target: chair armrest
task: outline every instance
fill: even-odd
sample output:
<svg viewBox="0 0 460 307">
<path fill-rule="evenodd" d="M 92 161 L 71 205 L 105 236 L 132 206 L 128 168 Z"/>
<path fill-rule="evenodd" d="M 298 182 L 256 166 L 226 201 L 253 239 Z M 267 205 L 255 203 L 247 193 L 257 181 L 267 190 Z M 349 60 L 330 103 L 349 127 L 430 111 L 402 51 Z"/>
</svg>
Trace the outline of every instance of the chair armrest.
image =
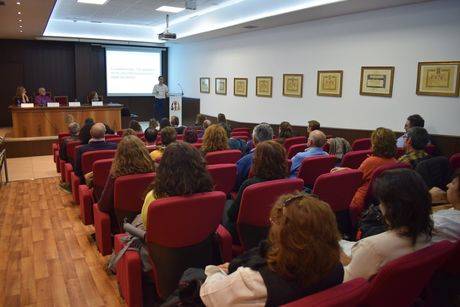
<svg viewBox="0 0 460 307">
<path fill-rule="evenodd" d="M 104 256 L 111 254 L 112 250 L 111 226 L 110 215 L 104 212 L 99 210 L 97 202 L 93 206 L 94 223 L 96 239 L 97 247 L 100 253 Z"/>
<path fill-rule="evenodd" d="M 78 187 L 79 191 L 79 200 L 80 214 L 80 218 L 82 221 L 84 225 L 90 225 L 94 223 L 92 206 L 93 206 L 94 201 L 93 200 L 92 194 L 92 190 L 85 185 L 81 185 Z"/>
<path fill-rule="evenodd" d="M 218 237 L 221 254 L 223 262 L 230 262 L 232 259 L 232 239 L 231 235 L 226 228 L 221 225 L 220 224 L 216 231 L 217 237 Z"/>
</svg>

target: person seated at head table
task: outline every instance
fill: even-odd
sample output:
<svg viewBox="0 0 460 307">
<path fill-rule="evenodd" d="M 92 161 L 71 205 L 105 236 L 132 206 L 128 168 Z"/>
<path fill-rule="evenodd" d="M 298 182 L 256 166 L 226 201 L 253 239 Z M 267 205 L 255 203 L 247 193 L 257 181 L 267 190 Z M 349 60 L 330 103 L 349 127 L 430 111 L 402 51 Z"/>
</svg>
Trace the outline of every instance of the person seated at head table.
<svg viewBox="0 0 460 307">
<path fill-rule="evenodd" d="M 119 177 L 131 174 L 138 174 L 154 172 L 154 162 L 150 157 L 147 149 L 141 140 L 136 135 L 127 135 L 122 139 L 118 145 L 114 160 L 111 167 L 110 172 L 103 190 L 101 197 L 98 202 L 98 206 L 101 211 L 108 213 L 111 217 L 112 226 L 111 224 L 112 233 L 118 233 L 120 230 L 115 213 L 114 206 L 114 189 L 115 179 Z"/>
<path fill-rule="evenodd" d="M 217 266 L 211 265 L 206 267 L 204 271 L 206 278 L 200 289 L 200 297 L 205 306 L 279 306 L 327 289 L 343 283 L 344 270 L 340 260 L 340 248 L 338 242 L 340 235 L 336 221 L 335 215 L 328 204 L 311 195 L 300 193 L 284 195 L 276 202 L 271 210 L 270 217 L 271 224 L 267 241 L 262 241 L 258 247 L 252 249 L 237 257 L 230 262 Z"/>
<path fill-rule="evenodd" d="M 50 94 L 46 92 L 46 89 L 42 87 L 41 86 L 38 90 L 38 94 L 35 97 L 34 101 L 35 105 L 40 106 L 46 106 L 48 102 L 51 102 L 52 100 Z"/>
<path fill-rule="evenodd" d="M 16 90 L 16 94 L 13 98 L 14 103 L 16 106 L 20 106 L 21 103 L 30 103 L 29 97 L 28 97 L 26 93 L 26 89 L 22 86 L 18 86 Z"/>
<path fill-rule="evenodd" d="M 96 101 L 100 101 L 100 98 L 97 92 L 95 91 L 91 91 L 88 96 L 88 101 L 86 101 L 90 104 L 92 103 L 90 102 Z"/>
</svg>

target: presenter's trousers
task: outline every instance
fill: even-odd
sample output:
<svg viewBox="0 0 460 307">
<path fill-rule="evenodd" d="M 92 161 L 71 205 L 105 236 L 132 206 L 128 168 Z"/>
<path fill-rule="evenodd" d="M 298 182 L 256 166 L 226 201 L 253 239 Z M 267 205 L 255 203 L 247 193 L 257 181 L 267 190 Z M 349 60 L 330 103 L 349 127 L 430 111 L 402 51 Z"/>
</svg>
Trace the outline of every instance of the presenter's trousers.
<svg viewBox="0 0 460 307">
<path fill-rule="evenodd" d="M 165 110 L 164 112 L 165 108 L 166 99 L 159 99 L 155 98 L 155 117 L 159 122 L 162 118 L 166 117 Z"/>
</svg>

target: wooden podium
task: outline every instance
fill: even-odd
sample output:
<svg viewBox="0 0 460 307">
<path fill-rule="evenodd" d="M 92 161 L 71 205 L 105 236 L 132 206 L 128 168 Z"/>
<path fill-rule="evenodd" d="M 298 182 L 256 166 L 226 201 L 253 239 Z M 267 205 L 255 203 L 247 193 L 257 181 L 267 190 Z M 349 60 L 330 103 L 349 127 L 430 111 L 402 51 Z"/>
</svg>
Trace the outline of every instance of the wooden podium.
<svg viewBox="0 0 460 307">
<path fill-rule="evenodd" d="M 13 106 L 9 107 L 12 113 L 13 131 L 13 137 L 33 137 L 56 136 L 61 132 L 67 132 L 69 123 L 73 121 L 77 122 L 82 125 L 85 119 L 89 117 L 94 119 L 95 122 L 102 122 L 110 126 L 114 131 L 121 130 L 121 110 L 123 106 L 119 104 L 109 104 L 101 106 L 59 107 L 45 107 L 23 108 Z"/>
</svg>

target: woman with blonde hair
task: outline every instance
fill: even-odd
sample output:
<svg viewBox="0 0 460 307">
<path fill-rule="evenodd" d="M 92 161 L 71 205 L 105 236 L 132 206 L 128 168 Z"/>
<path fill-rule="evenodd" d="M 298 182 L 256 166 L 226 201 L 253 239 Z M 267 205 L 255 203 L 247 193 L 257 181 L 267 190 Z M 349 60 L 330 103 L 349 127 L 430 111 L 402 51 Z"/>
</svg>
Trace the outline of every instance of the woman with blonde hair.
<svg viewBox="0 0 460 307">
<path fill-rule="evenodd" d="M 226 131 L 223 127 L 219 125 L 213 124 L 206 129 L 204 135 L 203 140 L 203 144 L 201 148 L 202 153 L 205 155 L 210 152 L 218 151 L 223 150 L 229 149 L 228 144 L 228 139 Z"/>
<path fill-rule="evenodd" d="M 212 266 L 206 267 L 206 279 L 200 290 L 200 296 L 205 306 L 226 306 L 250 304 L 254 306 L 279 306 L 306 296 L 326 289 L 342 283 L 344 271 L 340 261 L 340 248 L 338 242 L 340 236 L 337 226 L 335 216 L 328 204 L 312 196 L 300 193 L 282 196 L 271 209 L 270 220 L 272 224 L 269 231 L 268 241 L 264 241 L 257 247 L 232 260 L 230 264 L 226 263 L 218 267 Z"/>
<path fill-rule="evenodd" d="M 98 204 L 100 210 L 109 214 L 110 214 L 112 223 L 112 233 L 118 232 L 118 226 L 114 210 L 114 184 L 116 178 L 127 175 L 154 172 L 154 164 L 144 143 L 136 135 L 127 135 L 122 139 L 118 145 L 114 160 L 111 167 L 110 173 L 107 179 L 105 186 Z"/>
<path fill-rule="evenodd" d="M 22 103 L 30 103 L 29 98 L 26 93 L 26 89 L 22 86 L 18 86 L 16 90 L 16 94 L 14 98 L 13 97 L 15 105 L 19 106 Z"/>
</svg>

